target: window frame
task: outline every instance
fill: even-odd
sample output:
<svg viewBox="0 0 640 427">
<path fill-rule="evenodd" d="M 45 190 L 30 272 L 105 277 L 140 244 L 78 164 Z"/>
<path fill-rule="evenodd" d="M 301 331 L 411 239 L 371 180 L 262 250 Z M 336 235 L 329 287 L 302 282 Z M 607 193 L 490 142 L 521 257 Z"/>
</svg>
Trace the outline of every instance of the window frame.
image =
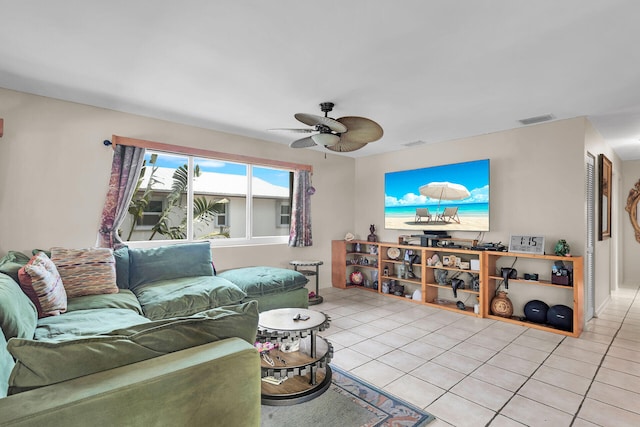
<svg viewBox="0 0 640 427">
<path fill-rule="evenodd" d="M 193 191 L 192 186 L 193 158 L 205 158 L 246 164 L 250 166 L 262 166 L 292 171 L 299 170 L 306 170 L 312 173 L 313 169 L 311 165 L 301 164 L 236 154 L 226 153 L 196 148 L 113 135 L 112 140 L 112 146 L 121 145 L 135 146 L 158 152 L 163 152 L 168 154 L 188 156 L 190 177 L 188 191 L 188 205 L 193 206 Z M 248 201 L 252 198 L 251 191 L 251 173 L 249 173 L 247 200 L 247 227 L 245 237 L 239 238 L 208 239 L 211 246 L 237 246 L 271 244 L 288 244 L 288 236 L 272 236 L 258 237 L 252 236 L 252 204 Z M 192 223 L 193 225 L 192 209 L 187 209 L 188 223 L 187 239 L 179 240 L 130 241 L 126 244 L 132 247 L 153 247 L 162 244 L 172 244 L 202 241 L 193 239 Z M 249 172 L 253 169 L 249 167 Z M 227 222 L 229 217 L 227 212 Z"/>
</svg>

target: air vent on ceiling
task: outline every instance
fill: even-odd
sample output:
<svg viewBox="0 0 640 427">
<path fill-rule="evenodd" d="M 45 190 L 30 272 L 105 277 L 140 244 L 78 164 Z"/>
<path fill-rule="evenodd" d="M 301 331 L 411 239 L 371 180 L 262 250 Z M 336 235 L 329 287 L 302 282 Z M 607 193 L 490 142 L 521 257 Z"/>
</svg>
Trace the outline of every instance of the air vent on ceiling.
<svg viewBox="0 0 640 427">
<path fill-rule="evenodd" d="M 546 115 L 542 115 L 523 119 L 519 120 L 520 124 L 527 125 L 539 123 L 552 120 L 555 118 L 552 114 L 544 114 Z"/>
<path fill-rule="evenodd" d="M 416 141 L 403 144 L 406 147 L 412 147 L 424 144 L 426 144 L 426 142 L 421 140 L 418 140 Z"/>
</svg>

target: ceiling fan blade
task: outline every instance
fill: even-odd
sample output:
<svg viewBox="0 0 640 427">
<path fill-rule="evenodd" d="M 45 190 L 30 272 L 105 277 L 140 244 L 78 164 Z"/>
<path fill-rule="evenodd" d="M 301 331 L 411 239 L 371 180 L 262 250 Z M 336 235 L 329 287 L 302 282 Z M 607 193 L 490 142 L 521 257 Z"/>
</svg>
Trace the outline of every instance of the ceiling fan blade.
<svg viewBox="0 0 640 427">
<path fill-rule="evenodd" d="M 297 129 L 293 128 L 271 128 L 273 129 L 268 129 L 268 131 L 287 132 L 292 133 L 312 133 L 317 131 L 315 129 L 307 128 L 303 129 L 301 128 Z"/>
<path fill-rule="evenodd" d="M 326 126 L 333 131 L 338 133 L 342 133 L 347 131 L 347 127 L 343 124 L 335 120 L 330 118 L 311 114 L 301 113 L 297 113 L 293 116 L 299 121 L 310 126 L 314 126 L 321 125 Z"/>
<path fill-rule="evenodd" d="M 337 143 L 333 145 L 328 145 L 324 147 L 330 150 L 338 152 L 348 152 L 355 151 L 362 148 L 368 144 L 364 143 L 352 142 L 344 141 L 343 137 L 341 137 L 341 140 Z"/>
<path fill-rule="evenodd" d="M 341 134 L 341 142 L 358 143 L 367 143 L 375 141 L 379 139 L 383 136 L 383 130 L 379 124 L 372 120 L 363 117 L 351 116 L 345 116 L 336 120 L 344 125 L 345 125 L 348 130 L 344 133 Z"/>
<path fill-rule="evenodd" d="M 306 138 L 299 139 L 290 143 L 290 147 L 293 148 L 305 148 L 312 147 L 317 145 L 313 140 L 311 137 L 304 137 Z"/>
</svg>

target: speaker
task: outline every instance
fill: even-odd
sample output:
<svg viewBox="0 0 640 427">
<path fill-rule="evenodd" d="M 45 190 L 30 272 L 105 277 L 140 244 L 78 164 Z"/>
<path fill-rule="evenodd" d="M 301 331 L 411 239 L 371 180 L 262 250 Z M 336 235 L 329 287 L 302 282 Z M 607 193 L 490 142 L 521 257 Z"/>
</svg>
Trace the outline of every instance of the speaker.
<svg viewBox="0 0 640 427">
<path fill-rule="evenodd" d="M 573 327 L 573 311 L 571 308 L 564 305 L 554 305 L 548 309 L 547 316 L 547 323 L 552 326 L 562 330 L 568 331 L 572 331 Z"/>
<path fill-rule="evenodd" d="M 549 306 L 542 301 L 538 300 L 531 300 L 525 304 L 524 311 L 525 316 L 527 320 L 532 322 L 539 323 L 543 324 L 547 322 L 547 317 Z"/>
</svg>

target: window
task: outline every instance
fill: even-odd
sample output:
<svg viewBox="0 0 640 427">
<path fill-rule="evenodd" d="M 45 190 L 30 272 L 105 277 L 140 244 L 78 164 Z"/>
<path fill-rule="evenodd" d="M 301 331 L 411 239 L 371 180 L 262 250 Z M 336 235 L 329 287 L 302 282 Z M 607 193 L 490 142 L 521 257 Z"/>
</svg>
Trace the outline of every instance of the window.
<svg viewBox="0 0 640 427">
<path fill-rule="evenodd" d="M 226 204 L 221 205 L 221 209 L 219 213 L 217 214 L 215 219 L 215 223 L 217 227 L 225 227 L 229 226 L 228 217 L 228 203 L 224 203 Z"/>
<path fill-rule="evenodd" d="M 147 205 L 142 212 L 141 216 L 138 217 L 136 223 L 136 228 L 141 229 L 151 229 L 152 226 L 159 222 L 163 209 L 163 200 L 150 200 Z"/>
<path fill-rule="evenodd" d="M 153 240 L 185 240 L 190 241 L 210 239 L 218 244 L 249 241 L 286 242 L 289 232 L 290 216 L 291 170 L 223 160 L 206 157 L 156 151 L 147 149 L 143 168 L 136 191 L 130 203 L 129 215 L 119 231 L 123 240 L 131 242 Z"/>
<path fill-rule="evenodd" d="M 290 204 L 287 200 L 287 202 L 279 202 L 278 207 L 277 222 L 276 227 L 284 227 L 288 228 L 291 223 L 291 209 Z"/>
</svg>

